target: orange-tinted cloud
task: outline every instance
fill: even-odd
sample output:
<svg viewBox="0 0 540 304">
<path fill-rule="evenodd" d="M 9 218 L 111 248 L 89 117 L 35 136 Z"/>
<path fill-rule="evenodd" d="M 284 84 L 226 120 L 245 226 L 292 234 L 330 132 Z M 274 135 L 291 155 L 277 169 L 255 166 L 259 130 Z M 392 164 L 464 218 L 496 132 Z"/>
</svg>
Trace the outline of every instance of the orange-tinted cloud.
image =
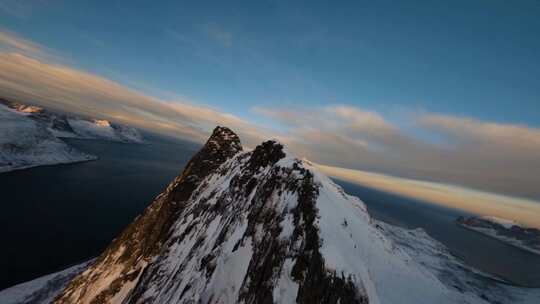
<svg viewBox="0 0 540 304">
<path fill-rule="evenodd" d="M 317 108 L 287 110 L 267 108 L 255 108 L 254 111 L 280 123 L 289 135 L 288 143 L 293 151 L 298 151 L 307 158 L 334 166 L 382 172 L 428 180 L 443 182 L 514 195 L 535 198 L 540 198 L 540 190 L 537 186 L 540 174 L 540 130 L 525 126 L 484 122 L 472 119 L 425 113 L 419 114 L 409 121 L 410 125 L 439 140 L 432 141 L 416 137 L 393 124 L 377 113 L 350 106 L 335 105 Z"/>
</svg>

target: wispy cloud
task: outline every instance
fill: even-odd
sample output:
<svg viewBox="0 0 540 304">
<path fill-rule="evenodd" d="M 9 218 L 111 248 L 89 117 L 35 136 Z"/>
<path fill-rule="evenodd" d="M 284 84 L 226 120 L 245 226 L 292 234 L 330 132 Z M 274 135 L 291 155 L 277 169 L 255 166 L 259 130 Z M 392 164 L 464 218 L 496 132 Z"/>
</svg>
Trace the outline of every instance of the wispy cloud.
<svg viewBox="0 0 540 304">
<path fill-rule="evenodd" d="M 504 124 L 481 121 L 469 118 L 430 114 L 419 117 L 418 123 L 427 128 L 433 129 L 453 138 L 458 142 L 467 143 L 473 141 L 477 144 L 504 144 L 508 147 L 523 149 L 540 149 L 540 129 L 532 128 L 522 125 Z"/>
<path fill-rule="evenodd" d="M 287 140 L 292 149 L 311 159 L 334 166 L 390 173 L 397 175 L 470 186 L 475 188 L 521 196 L 540 198 L 540 191 L 537 186 L 540 174 L 540 130 L 525 126 L 487 122 L 445 115 L 426 113 L 416 115 L 410 123 L 425 133 L 442 138 L 441 143 L 435 143 L 410 134 L 387 120 L 380 114 L 350 106 L 337 105 L 317 108 L 288 110 L 265 108 L 255 108 L 254 112 L 263 115 L 286 126 L 289 136 Z"/>
<path fill-rule="evenodd" d="M 0 53 L 3 54 L 9 53 L 21 55 L 47 62 L 68 62 L 67 58 L 58 52 L 40 44 L 30 40 L 21 37 L 15 33 L 0 27 Z"/>
<path fill-rule="evenodd" d="M 25 39 L 21 38 L 16 35 L 5 30 L 0 29 L 0 50 L 6 51 L 7 50 L 13 51 L 17 51 L 29 53 L 41 53 L 41 46 L 35 43 Z"/>
</svg>

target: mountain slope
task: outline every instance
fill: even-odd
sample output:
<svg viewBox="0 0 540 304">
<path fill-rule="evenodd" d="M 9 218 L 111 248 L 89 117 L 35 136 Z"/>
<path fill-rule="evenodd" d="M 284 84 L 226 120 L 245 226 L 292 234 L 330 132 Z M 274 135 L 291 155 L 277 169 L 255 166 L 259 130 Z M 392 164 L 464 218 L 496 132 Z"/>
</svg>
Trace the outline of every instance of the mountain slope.
<svg viewBox="0 0 540 304">
<path fill-rule="evenodd" d="M 171 228 L 192 193 L 209 173 L 215 170 L 226 160 L 242 150 L 239 138 L 229 130 L 224 128 L 216 128 L 206 144 L 188 163 L 182 173 L 169 185 L 164 193 L 160 194 L 150 206 L 125 229 L 119 237 L 115 239 L 102 255 L 97 260 L 94 265 L 75 279 L 71 283 L 58 300 L 58 303 L 89 303 L 93 300 L 104 303 L 113 303 L 123 296 L 120 291 L 129 291 L 150 260 L 161 252 L 164 243 L 168 240 Z"/>
</svg>

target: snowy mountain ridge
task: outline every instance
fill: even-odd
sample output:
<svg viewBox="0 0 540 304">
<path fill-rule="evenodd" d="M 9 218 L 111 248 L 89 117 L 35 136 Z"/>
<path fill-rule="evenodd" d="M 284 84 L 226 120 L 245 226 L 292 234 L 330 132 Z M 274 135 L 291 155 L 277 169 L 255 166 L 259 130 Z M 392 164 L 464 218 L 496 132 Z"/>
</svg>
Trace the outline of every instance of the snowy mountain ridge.
<svg viewBox="0 0 540 304">
<path fill-rule="evenodd" d="M 370 217 L 365 206 L 358 198 L 350 196 L 310 164 L 294 157 L 278 141 L 266 141 L 250 151 L 244 151 L 237 135 L 227 128 L 217 127 L 203 148 L 192 158 L 183 171 L 110 245 L 91 265 L 74 277 L 65 287 L 46 291 L 48 300 L 56 293 L 54 303 L 361 303 L 536 303 L 540 298 L 539 290 L 512 289 L 467 269 L 441 246 L 420 230 L 408 230 L 377 222 Z"/>
</svg>

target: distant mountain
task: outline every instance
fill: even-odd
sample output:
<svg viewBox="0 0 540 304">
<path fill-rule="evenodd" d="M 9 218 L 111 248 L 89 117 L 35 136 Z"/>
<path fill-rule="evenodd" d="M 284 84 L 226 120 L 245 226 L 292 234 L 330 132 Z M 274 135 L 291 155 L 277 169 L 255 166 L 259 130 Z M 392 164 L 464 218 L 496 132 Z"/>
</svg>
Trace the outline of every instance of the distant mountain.
<svg viewBox="0 0 540 304">
<path fill-rule="evenodd" d="M 459 217 L 456 221 L 458 224 L 466 228 L 486 235 L 499 240 L 510 245 L 523 249 L 536 254 L 540 255 L 540 229 L 524 227 L 513 221 L 491 216 L 482 216 L 480 217 L 471 217 L 467 218 L 463 217 Z"/>
<path fill-rule="evenodd" d="M 127 126 L 114 123 L 103 119 L 89 118 L 79 116 L 62 114 L 36 106 L 31 106 L 15 102 L 0 100 L 0 103 L 20 113 L 24 114 L 29 118 L 34 120 L 48 129 L 55 137 L 64 138 L 100 139 L 128 143 L 143 143 L 143 139 L 140 133 L 134 128 Z"/>
<path fill-rule="evenodd" d="M 217 127 L 201 150 L 192 158 L 183 171 L 109 246 L 100 256 L 89 264 L 64 272 L 59 278 L 74 277 L 66 284 L 64 279 L 55 281 L 44 279 L 36 284 L 26 283 L 0 292 L 0 300 L 15 303 L 47 303 L 54 298 L 54 303 L 159 303 L 421 303 L 540 303 L 540 290 L 518 288 L 499 284 L 497 280 L 471 270 L 420 229 L 408 230 L 377 222 L 370 217 L 365 206 L 358 198 L 350 196 L 309 163 L 293 157 L 280 142 L 266 141 L 250 151 L 244 151 L 237 135 L 227 128 Z"/>
<path fill-rule="evenodd" d="M 33 112 L 18 111 L 0 104 L 0 173 L 20 169 L 28 168 L 41 165 L 48 165 L 86 161 L 96 159 L 96 157 L 77 150 L 56 137 L 40 123 L 34 119 L 28 118 Z M 26 111 L 33 111 L 32 109 L 26 108 Z"/>
<path fill-rule="evenodd" d="M 86 118 L 59 113 L 39 107 L 0 99 L 0 173 L 20 169 L 44 165 L 59 164 L 93 160 L 98 158 L 77 150 L 60 139 L 65 138 L 98 139 L 126 143 L 143 143 L 144 141 L 140 133 L 132 127 L 121 125 L 104 120 Z"/>
</svg>

